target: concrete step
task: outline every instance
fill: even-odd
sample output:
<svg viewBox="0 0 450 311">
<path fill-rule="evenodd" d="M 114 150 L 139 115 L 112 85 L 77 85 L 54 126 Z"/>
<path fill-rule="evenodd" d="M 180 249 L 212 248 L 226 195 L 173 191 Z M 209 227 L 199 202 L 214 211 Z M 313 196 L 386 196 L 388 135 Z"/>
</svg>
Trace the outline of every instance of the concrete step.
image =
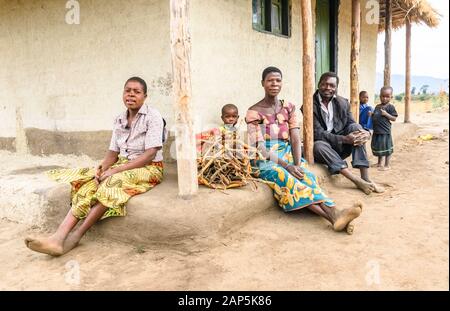
<svg viewBox="0 0 450 311">
<path fill-rule="evenodd" d="M 265 184 L 257 183 L 257 190 L 252 190 L 250 186 L 222 191 L 200 186 L 198 194 L 189 200 L 183 199 L 178 196 L 177 191 L 176 164 L 166 164 L 163 182 L 148 192 L 131 198 L 127 205 L 128 216 L 124 217 L 113 217 L 100 221 L 89 232 L 90 236 L 100 236 L 119 241 L 136 245 L 163 244 L 179 248 L 195 242 L 198 247 L 209 245 L 215 241 L 218 236 L 227 234 L 240 228 L 250 219 L 268 209 L 277 207 L 270 188 Z M 70 186 L 66 184 L 59 184 L 47 179 L 41 170 L 33 170 L 34 175 L 24 171 L 8 181 L 10 191 L 9 200 L 4 201 L 0 216 L 23 223 L 39 227 L 44 230 L 51 231 L 55 230 L 69 209 L 70 197 Z M 6 206 L 10 207 L 9 211 Z"/>
<path fill-rule="evenodd" d="M 177 190 L 176 164 L 166 164 L 164 181 L 153 189 L 144 194 L 131 198 L 127 205 L 128 216 L 124 217 L 115 217 L 104 220 L 95 225 L 89 233 L 92 237 L 103 236 L 107 238 L 137 245 L 162 244 L 183 247 L 195 242 L 196 247 L 207 246 L 216 241 L 219 236 L 238 230 L 250 219 L 272 208 L 278 208 L 271 190 L 266 184 L 258 183 L 258 189 L 254 192 L 250 186 L 222 191 L 200 186 L 198 194 L 188 201 L 178 197 Z M 66 184 L 59 184 L 48 179 L 42 172 L 55 167 L 45 166 L 34 166 L 0 176 L 0 217 L 48 230 L 55 230 L 69 209 L 70 197 L 70 186 Z M 418 128 L 413 124 L 396 123 L 393 130 L 394 144 L 400 144 L 403 139 L 411 137 Z M 326 168 L 320 164 L 309 168 L 318 176 L 320 184 L 325 184 L 331 180 Z M 368 144 L 368 154 L 372 155 Z"/>
</svg>

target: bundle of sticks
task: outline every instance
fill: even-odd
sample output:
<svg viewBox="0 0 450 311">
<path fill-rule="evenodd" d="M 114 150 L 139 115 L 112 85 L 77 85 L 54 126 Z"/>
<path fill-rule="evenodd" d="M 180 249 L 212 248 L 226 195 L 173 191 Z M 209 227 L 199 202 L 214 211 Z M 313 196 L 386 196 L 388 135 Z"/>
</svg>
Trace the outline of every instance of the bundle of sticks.
<svg viewBox="0 0 450 311">
<path fill-rule="evenodd" d="M 244 186 L 250 184 L 254 190 L 258 189 L 256 183 L 257 179 L 253 178 L 250 160 L 255 159 L 260 155 L 256 148 L 252 147 L 240 140 L 235 136 L 230 138 L 223 135 L 219 135 L 201 141 L 202 151 L 197 159 L 198 169 L 198 179 L 199 183 L 215 189 L 220 189 L 222 190 Z"/>
</svg>

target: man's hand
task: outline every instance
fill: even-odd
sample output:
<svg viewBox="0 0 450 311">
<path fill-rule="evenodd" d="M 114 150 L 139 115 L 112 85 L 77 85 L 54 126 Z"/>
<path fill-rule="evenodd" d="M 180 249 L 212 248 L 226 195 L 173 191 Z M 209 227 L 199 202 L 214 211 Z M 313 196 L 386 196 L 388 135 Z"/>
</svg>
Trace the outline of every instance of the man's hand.
<svg viewBox="0 0 450 311">
<path fill-rule="evenodd" d="M 364 144 L 369 140 L 371 136 L 370 132 L 369 132 L 365 130 L 360 130 L 356 132 L 351 133 L 355 135 L 355 139 L 353 143 L 354 146 L 360 146 Z"/>
<path fill-rule="evenodd" d="M 354 145 L 354 144 L 356 137 L 357 137 L 355 133 L 359 133 L 357 132 L 353 132 L 345 136 L 344 137 L 343 141 L 345 145 L 346 144 Z"/>
<path fill-rule="evenodd" d="M 303 179 L 304 175 L 304 173 L 303 169 L 299 166 L 292 165 L 288 165 L 286 168 L 287 171 L 296 178 L 300 180 Z"/>
</svg>

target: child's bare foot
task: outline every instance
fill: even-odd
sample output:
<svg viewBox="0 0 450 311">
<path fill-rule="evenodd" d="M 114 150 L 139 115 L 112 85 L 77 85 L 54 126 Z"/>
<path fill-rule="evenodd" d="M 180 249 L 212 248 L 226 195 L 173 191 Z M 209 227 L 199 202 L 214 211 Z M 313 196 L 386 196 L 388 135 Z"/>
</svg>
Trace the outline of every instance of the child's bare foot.
<svg viewBox="0 0 450 311">
<path fill-rule="evenodd" d="M 59 256 L 63 254 L 64 254 L 63 249 L 63 243 L 59 240 L 54 237 L 55 236 L 51 236 L 47 238 L 36 238 L 28 237 L 25 239 L 25 243 L 28 248 L 34 251 L 47 254 L 53 256 Z"/>
<path fill-rule="evenodd" d="M 382 171 L 387 171 L 391 169 L 391 167 L 389 166 L 385 166 L 379 169 Z"/>
<path fill-rule="evenodd" d="M 74 233 L 70 234 L 69 235 L 65 240 L 63 246 L 63 252 L 66 253 L 68 252 L 77 246 L 78 246 L 78 244 L 81 239 L 81 237 L 76 234 L 72 234 Z"/>
<path fill-rule="evenodd" d="M 362 203 L 358 202 L 351 207 L 340 211 L 336 211 L 336 216 L 335 220 L 333 224 L 333 229 L 336 231 L 342 231 L 347 228 L 351 221 L 360 216 L 360 215 L 362 211 Z M 352 229 L 349 231 L 353 232 L 354 227 L 352 223 L 352 226 L 348 229 Z"/>
<path fill-rule="evenodd" d="M 375 187 L 373 184 L 373 183 L 368 182 L 360 178 L 357 178 L 354 182 L 357 187 L 361 190 L 367 195 L 368 195 L 372 192 L 375 191 Z"/>
</svg>

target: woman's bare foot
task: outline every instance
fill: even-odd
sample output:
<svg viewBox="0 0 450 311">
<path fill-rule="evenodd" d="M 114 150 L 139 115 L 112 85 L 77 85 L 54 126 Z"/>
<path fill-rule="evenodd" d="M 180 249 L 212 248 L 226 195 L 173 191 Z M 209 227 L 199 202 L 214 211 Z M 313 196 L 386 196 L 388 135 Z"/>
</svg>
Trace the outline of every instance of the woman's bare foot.
<svg viewBox="0 0 450 311">
<path fill-rule="evenodd" d="M 358 178 L 354 180 L 354 184 L 367 195 L 368 195 L 372 192 L 375 191 L 375 187 L 374 184 L 366 181 L 361 178 Z"/>
<path fill-rule="evenodd" d="M 358 202 L 351 207 L 340 211 L 336 211 L 335 220 L 333 224 L 333 229 L 336 231 L 342 231 L 347 228 L 347 226 L 351 221 L 360 216 L 360 215 L 362 211 L 362 203 Z M 353 230 L 354 226 L 353 228 L 349 228 L 352 229 Z"/>
<path fill-rule="evenodd" d="M 63 246 L 63 250 L 64 254 L 68 252 L 77 246 L 78 246 L 79 242 L 81 239 L 81 237 L 79 235 L 72 233 L 65 239 Z"/>
<path fill-rule="evenodd" d="M 64 254 L 63 247 L 63 241 L 53 236 L 46 238 L 38 238 L 28 237 L 25 239 L 25 243 L 28 248 L 34 251 L 47 254 L 53 256 L 59 256 Z"/>
<path fill-rule="evenodd" d="M 352 235 L 354 232 L 355 225 L 353 221 L 352 221 L 348 223 L 345 229 L 346 229 L 347 234 Z"/>
</svg>

